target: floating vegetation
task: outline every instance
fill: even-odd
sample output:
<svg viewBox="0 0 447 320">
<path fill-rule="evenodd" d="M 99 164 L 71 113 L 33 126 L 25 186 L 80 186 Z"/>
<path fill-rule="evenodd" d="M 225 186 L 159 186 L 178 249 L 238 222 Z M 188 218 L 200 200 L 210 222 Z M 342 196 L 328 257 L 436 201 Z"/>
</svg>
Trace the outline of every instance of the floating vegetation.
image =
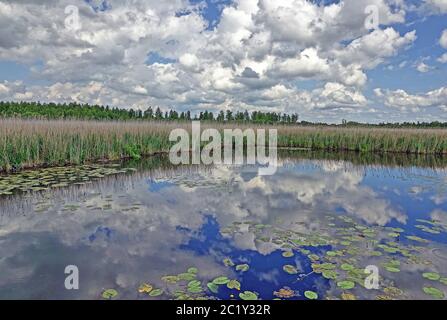
<svg viewBox="0 0 447 320">
<path fill-rule="evenodd" d="M 254 292 L 248 291 L 244 291 L 239 294 L 239 297 L 243 300 L 258 300 L 258 295 Z"/>
<path fill-rule="evenodd" d="M 238 271 L 245 272 L 249 270 L 249 265 L 247 264 L 239 264 L 241 265 L 237 265 L 235 269 L 237 270 L 235 271 Z"/>
<path fill-rule="evenodd" d="M 284 264 L 283 269 L 286 273 L 294 275 L 299 273 L 298 272 L 298 271 L 295 266 L 289 265 L 285 265 Z"/>
<path fill-rule="evenodd" d="M 103 291 L 101 295 L 104 299 L 110 300 L 118 296 L 118 294 L 117 290 L 113 289 L 107 289 Z"/>
<path fill-rule="evenodd" d="M 441 276 L 437 273 L 433 272 L 425 272 L 427 273 L 423 273 L 422 276 L 426 279 L 434 281 L 436 281 L 440 280 Z"/>
<path fill-rule="evenodd" d="M 318 294 L 316 292 L 310 291 L 306 291 L 305 290 L 304 295 L 307 299 L 313 300 L 318 299 Z"/>
<path fill-rule="evenodd" d="M 138 289 L 138 292 L 141 293 L 149 294 L 152 291 L 153 287 L 152 285 L 146 283 L 142 284 Z"/>
<path fill-rule="evenodd" d="M 289 299 L 294 297 L 297 296 L 297 293 L 293 290 L 288 287 L 284 287 L 279 290 L 274 292 L 274 296 L 278 297 L 279 298 L 285 299 Z"/>
<path fill-rule="evenodd" d="M 444 292 L 434 287 L 424 287 L 423 290 L 426 294 L 431 296 L 432 297 L 436 299 L 444 299 L 445 295 Z"/>
<path fill-rule="evenodd" d="M 72 167 L 59 167 L 36 170 L 24 171 L 17 173 L 6 175 L 0 175 L 0 196 L 11 195 L 16 193 L 33 192 L 38 192 L 58 188 L 63 188 L 72 185 L 83 185 L 88 182 L 102 178 L 106 176 L 129 172 L 129 169 L 120 169 L 113 165 L 87 165 Z"/>
<path fill-rule="evenodd" d="M 357 298 L 354 294 L 350 293 L 342 293 L 341 295 L 341 299 L 344 300 L 357 300 Z"/>
<path fill-rule="evenodd" d="M 337 286 L 342 289 L 345 290 L 349 290 L 354 288 L 355 287 L 355 283 L 352 281 L 344 280 L 346 281 L 343 281 L 337 282 Z"/>
</svg>

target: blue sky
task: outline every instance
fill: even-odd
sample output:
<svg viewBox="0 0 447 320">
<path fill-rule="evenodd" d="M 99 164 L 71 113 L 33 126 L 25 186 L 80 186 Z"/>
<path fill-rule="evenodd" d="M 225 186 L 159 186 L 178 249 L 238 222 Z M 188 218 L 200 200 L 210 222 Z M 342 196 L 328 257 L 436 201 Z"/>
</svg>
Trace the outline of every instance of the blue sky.
<svg viewBox="0 0 447 320">
<path fill-rule="evenodd" d="M 393 121 L 446 121 L 447 101 L 447 0 L 415 0 L 411 1 L 379 0 L 310 1 L 300 0 L 184 0 L 180 1 L 48 0 L 49 6 L 0 0 L 0 82 L 0 100 L 31 100 L 64 102 L 77 101 L 143 109 L 150 105 L 196 112 L 204 110 L 256 110 L 299 113 L 304 120 L 338 122 L 343 119 L 372 122 Z M 379 29 L 365 30 L 365 7 L 372 4 L 378 9 Z M 40 19 L 35 15 L 40 10 L 45 19 Z M 74 24 L 73 16 L 80 25 Z"/>
</svg>

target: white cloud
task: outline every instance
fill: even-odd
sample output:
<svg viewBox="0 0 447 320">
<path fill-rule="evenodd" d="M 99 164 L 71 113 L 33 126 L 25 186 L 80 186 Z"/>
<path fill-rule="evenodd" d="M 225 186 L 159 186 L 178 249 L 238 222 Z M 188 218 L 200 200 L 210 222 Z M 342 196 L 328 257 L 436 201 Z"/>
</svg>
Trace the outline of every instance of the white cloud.
<svg viewBox="0 0 447 320">
<path fill-rule="evenodd" d="M 444 64 L 445 63 L 447 63 L 447 53 L 445 53 L 437 59 L 437 61 Z"/>
<path fill-rule="evenodd" d="M 447 49 L 447 29 L 445 30 L 444 30 L 439 41 L 440 45 L 444 48 Z"/>
<path fill-rule="evenodd" d="M 426 73 L 434 69 L 432 68 L 434 67 L 432 67 L 428 65 L 423 62 L 420 62 L 420 63 L 416 65 L 416 70 L 421 73 Z"/>
<path fill-rule="evenodd" d="M 233 4 L 224 8 L 220 22 L 213 28 L 207 29 L 209 23 L 199 14 L 202 4 L 192 5 L 188 0 L 166 1 L 150 0 L 108 1 L 112 5 L 105 11 L 95 12 L 85 1 L 78 4 L 82 28 L 75 32 L 65 28 L 65 7 L 73 2 L 68 0 L 46 0 L 39 3 L 28 2 L 5 2 L 0 0 L 0 59 L 32 65 L 33 77 L 49 83 L 49 85 L 2 84 L 0 91 L 2 99 L 77 101 L 128 107 L 158 105 L 165 108 L 169 107 L 219 110 L 224 108 L 296 112 L 301 113 L 324 109 L 345 112 L 345 108 L 361 109 L 369 104 L 362 91 L 368 81 L 367 70 L 373 69 L 412 45 L 417 38 L 414 30 L 401 35 L 391 24 L 404 23 L 406 6 L 401 0 L 347 0 L 329 5 L 321 5 L 305 0 L 235 0 Z M 376 5 L 379 10 L 381 29 L 368 32 L 364 26 L 365 15 L 364 10 L 367 5 Z M 147 66 L 149 52 L 156 53 L 161 59 Z M 307 89 L 299 89 L 302 79 L 315 84 Z"/>
<path fill-rule="evenodd" d="M 405 111 L 408 110 L 418 110 L 421 108 L 434 107 L 447 108 L 447 87 L 441 87 L 441 88 L 421 94 L 410 94 L 405 91 L 400 89 L 395 91 L 387 90 L 375 89 L 376 96 L 384 100 L 384 103 L 388 106 L 400 109 Z"/>
<path fill-rule="evenodd" d="M 425 0 L 425 2 L 428 6 L 431 9 L 436 13 L 440 13 L 442 14 L 447 13 L 447 1 L 445 0 Z"/>
</svg>

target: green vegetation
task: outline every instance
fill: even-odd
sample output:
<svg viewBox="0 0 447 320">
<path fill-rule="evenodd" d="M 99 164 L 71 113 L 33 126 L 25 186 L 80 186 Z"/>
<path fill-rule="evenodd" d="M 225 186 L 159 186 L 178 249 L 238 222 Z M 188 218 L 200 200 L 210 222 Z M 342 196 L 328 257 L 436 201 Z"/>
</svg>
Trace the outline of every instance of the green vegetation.
<svg viewBox="0 0 447 320">
<path fill-rule="evenodd" d="M 141 114 L 131 111 L 93 106 L 67 105 L 66 110 L 61 105 L 30 103 L 0 103 L 0 116 L 11 117 L 15 116 L 28 117 L 32 119 L 14 118 L 0 118 L 0 171 L 15 171 L 25 168 L 84 164 L 97 161 L 129 158 L 137 160 L 143 156 L 166 152 L 170 149 L 169 135 L 172 129 L 179 128 L 190 130 L 190 122 L 181 119 L 168 121 L 163 117 L 158 120 L 152 116 L 145 121 L 139 118 Z M 447 129 L 400 128 L 312 126 L 292 125 L 287 115 L 254 113 L 245 120 L 227 121 L 228 115 L 222 120 L 211 121 L 210 113 L 204 113 L 201 117 L 209 120 L 203 122 L 202 129 L 212 127 L 221 130 L 228 128 L 278 129 L 278 147 L 312 150 L 337 151 L 355 151 L 363 154 L 386 153 L 400 153 L 424 155 L 440 155 L 447 154 Z M 78 118 L 103 120 L 74 120 Z M 294 120 L 298 119 L 296 115 L 289 118 Z M 142 118 L 148 114 L 143 112 Z M 237 115 L 231 119 L 239 119 Z M 49 119 L 36 119 L 40 117 Z"/>
</svg>

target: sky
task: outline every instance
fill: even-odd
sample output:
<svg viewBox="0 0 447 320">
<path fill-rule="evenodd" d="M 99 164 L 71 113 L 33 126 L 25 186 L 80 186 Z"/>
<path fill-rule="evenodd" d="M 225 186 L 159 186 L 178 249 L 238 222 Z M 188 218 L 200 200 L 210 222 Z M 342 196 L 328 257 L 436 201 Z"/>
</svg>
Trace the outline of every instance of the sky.
<svg viewBox="0 0 447 320">
<path fill-rule="evenodd" d="M 207 110 L 217 113 L 221 110 L 298 113 L 301 120 L 339 123 L 343 120 L 368 122 L 447 121 L 447 0 L 143 0 L 0 0 L 0 101 L 79 102 L 145 110 L 148 106 L 196 112 Z"/>
</svg>

